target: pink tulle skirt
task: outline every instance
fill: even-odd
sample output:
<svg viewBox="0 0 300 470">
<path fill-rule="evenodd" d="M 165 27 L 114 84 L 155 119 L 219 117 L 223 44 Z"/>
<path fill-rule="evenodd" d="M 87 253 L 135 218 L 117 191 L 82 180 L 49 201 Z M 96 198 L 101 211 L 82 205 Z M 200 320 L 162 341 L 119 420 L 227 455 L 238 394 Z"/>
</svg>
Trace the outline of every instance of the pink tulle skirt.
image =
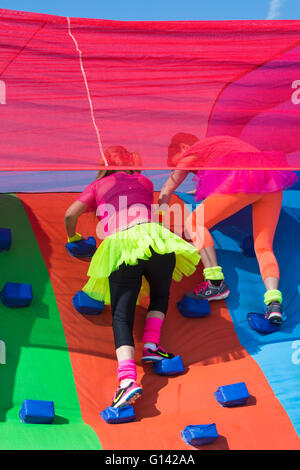
<svg viewBox="0 0 300 470">
<path fill-rule="evenodd" d="M 295 172 L 287 170 L 199 170 L 193 179 L 197 183 L 196 187 L 195 200 L 199 201 L 211 195 L 217 195 L 239 193 L 239 192 L 256 194 L 274 192 L 286 189 L 294 185 L 299 178 Z M 282 165 L 278 165 L 278 152 L 260 152 L 251 155 L 243 153 L 222 157 L 227 159 L 226 163 L 232 161 L 232 157 L 239 158 L 243 161 L 242 166 L 253 166 L 246 162 L 250 158 L 255 156 L 256 163 L 258 167 L 268 167 L 273 159 L 277 160 L 277 167 Z M 227 166 L 218 159 L 215 166 Z M 261 161 L 265 161 L 263 166 Z"/>
</svg>

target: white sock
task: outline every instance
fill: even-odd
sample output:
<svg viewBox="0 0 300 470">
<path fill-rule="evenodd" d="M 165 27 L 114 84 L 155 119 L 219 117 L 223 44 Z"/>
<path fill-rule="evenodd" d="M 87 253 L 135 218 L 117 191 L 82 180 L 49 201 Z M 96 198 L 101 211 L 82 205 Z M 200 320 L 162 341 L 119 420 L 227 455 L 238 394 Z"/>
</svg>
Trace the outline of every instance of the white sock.
<svg viewBox="0 0 300 470">
<path fill-rule="evenodd" d="M 124 388 L 128 386 L 132 381 L 133 383 L 133 379 L 123 379 L 120 383 L 121 387 Z"/>
<path fill-rule="evenodd" d="M 157 345 L 154 343 L 148 342 L 144 344 L 144 346 L 145 348 L 153 350 L 153 351 L 157 349 Z"/>
</svg>

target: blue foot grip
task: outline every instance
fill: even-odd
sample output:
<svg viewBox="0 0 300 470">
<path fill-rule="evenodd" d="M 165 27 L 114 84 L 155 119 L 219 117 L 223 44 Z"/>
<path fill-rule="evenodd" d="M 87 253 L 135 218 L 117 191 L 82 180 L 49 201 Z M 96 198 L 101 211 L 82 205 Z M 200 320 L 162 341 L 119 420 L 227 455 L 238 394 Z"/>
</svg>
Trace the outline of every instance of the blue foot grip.
<svg viewBox="0 0 300 470">
<path fill-rule="evenodd" d="M 129 405 L 117 408 L 109 407 L 100 412 L 100 414 L 104 421 L 105 421 L 110 424 L 116 424 L 129 422 L 134 421 L 136 420 L 136 416 L 132 405 Z"/>
<path fill-rule="evenodd" d="M 87 239 L 83 239 L 77 242 L 70 242 L 66 244 L 66 248 L 69 254 L 72 256 L 79 258 L 91 258 L 94 254 L 96 250 L 96 241 L 94 237 L 88 237 Z"/>
<path fill-rule="evenodd" d="M 82 314 L 93 315 L 99 315 L 104 310 L 105 306 L 104 302 L 93 299 L 83 291 L 78 291 L 75 295 L 72 300 L 74 308 L 80 313 Z"/>
<path fill-rule="evenodd" d="M 182 361 L 181 356 L 178 355 L 171 359 L 163 359 L 159 361 L 155 362 L 152 363 L 153 370 L 158 374 L 161 375 L 168 375 L 166 376 L 176 375 L 184 372 L 184 366 Z"/>
<path fill-rule="evenodd" d="M 176 304 L 178 309 L 178 310 L 182 316 L 192 318 L 197 318 L 206 316 L 210 313 L 210 309 L 209 302 L 206 300 L 199 300 L 184 296 L 183 299 Z"/>
<path fill-rule="evenodd" d="M 12 239 L 11 234 L 11 230 L 6 228 L 0 228 L 0 252 L 9 250 L 11 245 Z"/>
<path fill-rule="evenodd" d="M 53 401 L 29 400 L 27 399 L 23 401 L 22 407 L 19 413 L 19 417 L 23 423 L 42 424 L 52 424 L 54 420 L 55 416 L 54 405 Z"/>
<path fill-rule="evenodd" d="M 248 257 L 255 257 L 256 255 L 254 248 L 254 240 L 252 236 L 248 236 L 243 239 L 241 244 L 240 247 L 243 254 Z"/>
<path fill-rule="evenodd" d="M 220 386 L 214 394 L 216 399 L 222 406 L 227 407 L 232 407 L 246 404 L 250 396 L 245 383 L 241 381 L 241 383 L 232 384 L 224 386 Z"/>
<path fill-rule="evenodd" d="M 4 305 L 11 308 L 17 308 L 26 307 L 30 305 L 32 301 L 33 297 L 32 289 L 32 285 L 30 284 L 13 283 L 7 282 L 3 289 L 0 293 L 0 297 L 3 304 Z"/>
<path fill-rule="evenodd" d="M 254 330 L 262 334 L 268 334 L 273 333 L 277 331 L 279 331 L 280 327 L 281 326 L 273 323 L 269 320 L 265 318 L 264 314 L 256 313 L 248 313 L 247 315 L 247 319 L 250 327 Z"/>
<path fill-rule="evenodd" d="M 219 436 L 216 427 L 215 422 L 210 424 L 202 425 L 190 425 L 185 428 L 181 433 L 182 439 L 188 444 L 192 446 L 198 446 L 210 444 L 216 441 Z"/>
</svg>

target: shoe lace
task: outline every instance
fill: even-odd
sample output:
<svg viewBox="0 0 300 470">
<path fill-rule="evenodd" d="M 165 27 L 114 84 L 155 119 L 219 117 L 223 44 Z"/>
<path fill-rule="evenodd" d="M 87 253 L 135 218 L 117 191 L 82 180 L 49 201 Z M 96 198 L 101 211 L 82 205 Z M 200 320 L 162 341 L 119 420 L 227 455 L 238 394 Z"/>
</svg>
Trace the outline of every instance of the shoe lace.
<svg viewBox="0 0 300 470">
<path fill-rule="evenodd" d="M 207 281 L 206 281 L 204 282 L 203 282 L 197 285 L 194 291 L 196 295 L 197 294 L 201 294 L 204 293 L 207 288 L 209 285 Z"/>
</svg>

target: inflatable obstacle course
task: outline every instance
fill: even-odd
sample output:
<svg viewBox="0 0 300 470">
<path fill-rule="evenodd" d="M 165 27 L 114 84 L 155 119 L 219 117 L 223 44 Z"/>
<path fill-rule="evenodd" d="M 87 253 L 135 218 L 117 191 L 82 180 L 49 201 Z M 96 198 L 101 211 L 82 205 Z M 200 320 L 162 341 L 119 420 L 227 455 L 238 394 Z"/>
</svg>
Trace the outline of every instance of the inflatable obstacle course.
<svg viewBox="0 0 300 470">
<path fill-rule="evenodd" d="M 128 405 L 121 407 L 117 408 L 109 407 L 100 412 L 100 414 L 104 421 L 105 421 L 110 424 L 115 424 L 126 423 L 131 422 L 136 420 L 136 417 L 134 409 L 132 405 Z"/>
<path fill-rule="evenodd" d="M 242 254 L 243 254 L 248 257 L 254 257 L 256 256 L 254 248 L 254 240 L 252 235 L 244 238 L 243 239 L 240 245 L 241 250 Z"/>
<path fill-rule="evenodd" d="M 89 315 L 99 315 L 104 310 L 105 306 L 104 302 L 98 301 L 94 299 L 92 299 L 89 295 L 82 291 L 78 291 L 75 295 L 72 300 L 74 308 L 80 313 L 82 314 Z"/>
<path fill-rule="evenodd" d="M 2 302 L 6 307 L 15 308 L 20 308 L 27 307 L 31 304 L 33 297 L 32 288 L 32 284 L 15 283 L 7 282 L 4 287 L 0 293 L 0 297 Z"/>
<path fill-rule="evenodd" d="M 0 254 L 2 279 L 4 285 L 6 280 L 11 279 L 15 281 L 5 292 L 5 301 L 12 299 L 13 303 L 26 300 L 29 304 L 24 311 L 14 307 L 8 308 L 0 301 L 0 328 L 2 341 L 1 346 L 3 362 L 7 350 L 5 365 L 0 368 L 2 388 L 0 414 L 0 449 L 11 450 L 81 450 L 101 449 L 101 445 L 95 431 L 85 423 L 82 418 L 69 352 L 58 307 L 44 259 L 24 206 L 15 195 L 0 195 L 1 218 L 6 227 L 10 227 L 14 237 L 13 250 Z M 37 408 L 33 409 L 28 401 L 24 403 L 24 397 L 29 397 L 40 403 L 39 397 L 49 397 L 55 404 L 55 419 L 50 426 L 38 425 L 29 422 L 31 416 L 38 416 Z M 30 295 L 24 296 L 24 281 L 30 282 L 34 292 L 34 302 L 29 303 Z M 43 232 L 41 244 L 47 246 L 47 236 Z M 21 286 L 21 297 L 18 289 L 16 296 L 16 284 Z M 25 292 L 30 294 L 31 290 L 27 284 Z M 48 409 L 47 419 L 51 416 Z M 29 425 L 23 425 L 21 419 Z"/>
<path fill-rule="evenodd" d="M 40 424 L 52 424 L 54 420 L 55 416 L 54 405 L 53 401 L 31 400 L 25 399 L 23 402 L 22 407 L 19 413 L 20 418 L 23 423 Z"/>
<path fill-rule="evenodd" d="M 95 238 L 91 236 L 91 237 L 86 238 L 76 242 L 69 242 L 66 244 L 66 248 L 69 254 L 72 256 L 80 259 L 91 258 L 94 254 L 96 250 L 96 242 Z"/>
<path fill-rule="evenodd" d="M 214 443 L 219 437 L 215 423 L 199 425 L 190 425 L 185 428 L 181 433 L 182 439 L 188 444 L 195 447 Z"/>
<path fill-rule="evenodd" d="M 7 251 L 9 250 L 11 246 L 12 240 L 11 230 L 8 228 L 0 228 L 0 252 L 3 251 Z"/>
<path fill-rule="evenodd" d="M 177 308 L 181 315 L 188 318 L 199 318 L 204 317 L 210 314 L 210 308 L 208 300 L 202 300 L 194 299 L 185 295 L 181 300 L 176 303 Z"/>
<path fill-rule="evenodd" d="M 248 313 L 247 316 L 248 323 L 251 328 L 259 333 L 267 335 L 268 334 L 276 332 L 280 329 L 280 325 L 273 323 L 267 319 L 266 319 L 264 314 L 256 313 Z"/>
<path fill-rule="evenodd" d="M 178 355 L 170 359 L 163 359 L 152 363 L 152 367 L 156 374 L 163 375 L 170 376 L 180 374 L 184 372 L 184 366 L 182 360 L 182 358 Z"/>
<path fill-rule="evenodd" d="M 220 386 L 214 394 L 216 399 L 222 406 L 227 407 L 232 407 L 246 404 L 250 396 L 245 383 L 241 381 L 241 383 L 232 384 L 224 386 Z"/>
<path fill-rule="evenodd" d="M 151 388 L 154 383 L 153 376 L 145 374 L 138 364 L 138 372 L 143 378 L 146 393 L 134 408 L 141 418 L 127 426 L 111 427 L 99 416 L 99 411 L 105 407 L 110 397 L 111 384 L 115 381 L 115 372 L 112 367 L 113 338 L 109 334 L 110 318 L 108 313 L 86 322 L 86 317 L 75 315 L 71 307 L 72 297 L 79 287 L 86 274 L 86 267 L 81 263 L 73 263 L 64 253 L 64 236 L 43 244 L 44 233 L 48 233 L 53 221 L 44 220 L 45 210 L 57 210 L 56 228 L 60 227 L 60 220 L 63 216 L 63 203 L 67 206 L 73 199 L 75 195 L 44 195 L 33 195 L 21 196 L 31 208 L 35 216 L 32 220 L 49 271 L 64 325 L 69 349 L 56 339 L 61 338 L 56 330 L 53 337 L 53 306 L 49 311 L 50 317 L 39 318 L 36 300 L 29 308 L 34 310 L 35 334 L 31 338 L 44 348 L 28 347 L 22 350 L 29 355 L 25 365 L 21 360 L 18 369 L 23 384 L 16 378 L 14 389 L 18 399 L 18 408 L 11 409 L 12 416 L 18 414 L 24 395 L 25 387 L 27 396 L 53 396 L 55 407 L 61 416 L 70 420 L 67 426 L 22 426 L 19 422 L 9 440 L 5 437 L 5 448 L 16 446 L 21 427 L 27 431 L 18 442 L 24 441 L 24 447 L 33 448 L 59 447 L 70 448 L 71 444 L 67 440 L 74 421 L 63 404 L 73 399 L 70 389 L 65 383 L 65 377 L 68 367 L 64 364 L 64 373 L 55 371 L 63 380 L 63 384 L 57 382 L 52 373 L 52 367 L 48 366 L 47 375 L 51 378 L 44 388 L 44 366 L 47 356 L 50 352 L 50 364 L 60 369 L 61 360 L 65 353 L 72 358 L 77 388 L 85 420 L 97 433 L 104 448 L 129 449 L 132 443 L 140 449 L 186 449 L 189 445 L 180 436 L 181 429 L 194 420 L 195 412 L 202 422 L 211 423 L 212 406 L 201 406 L 207 399 L 207 390 L 197 389 L 200 404 L 191 409 L 191 403 L 199 376 L 199 365 L 206 365 L 200 369 L 205 373 L 204 382 L 215 390 L 216 373 L 222 374 L 224 382 L 231 383 L 233 377 L 238 381 L 247 377 L 247 384 L 255 393 L 257 402 L 255 406 L 242 407 L 238 411 L 243 419 L 239 422 L 238 433 L 232 426 L 232 413 L 222 412 L 223 407 L 216 405 L 214 420 L 226 437 L 211 443 L 212 449 L 232 449 L 299 448 L 299 440 L 289 419 L 260 369 L 238 342 L 231 318 L 225 306 L 236 300 L 239 290 L 234 288 L 228 302 L 211 302 L 212 315 L 207 321 L 213 324 L 203 327 L 203 322 L 191 322 L 186 322 L 173 306 L 191 287 L 193 279 L 183 280 L 171 294 L 170 327 L 166 325 L 170 348 L 178 346 L 190 373 L 170 379 L 166 386 L 165 377 L 156 377 L 157 396 Z M 236 256 L 229 243 L 226 268 L 228 272 L 242 260 L 243 264 L 256 261 L 241 256 L 239 246 L 235 246 Z M 245 311 L 250 311 L 249 306 L 241 311 L 241 318 L 236 327 L 244 327 L 248 335 L 252 333 L 256 341 L 267 341 L 267 337 L 259 336 L 247 324 Z M 247 287 L 240 299 L 245 300 L 249 291 L 249 302 L 253 304 L 253 289 L 249 290 L 247 281 L 251 273 L 246 264 L 248 271 L 242 270 L 247 277 L 242 285 Z M 83 439 L 91 435 L 91 428 L 82 422 L 78 426 L 80 437 L 77 447 L 81 445 Z M 37 278 L 31 275 L 36 297 L 43 291 L 39 283 L 44 270 L 41 266 Z M 11 323 L 11 336 L 15 341 L 16 335 L 15 330 L 16 322 L 11 322 L 10 316 L 2 323 L 5 328 L 5 341 L 9 330 L 7 320 Z M 169 398 L 176 397 L 180 386 L 181 390 L 180 414 Z M 35 364 L 31 371 L 39 378 L 27 384 L 26 379 L 29 364 Z M 142 329 L 144 309 L 138 306 L 137 327 Z M 268 435 L 268 429 L 277 427 L 285 430 L 284 435 Z M 27 340 L 23 330 L 28 321 L 27 314 L 26 323 L 22 321 L 20 344 L 24 344 Z M 141 428 L 144 434 L 137 440 L 133 438 Z M 38 382 L 44 391 L 38 394 L 35 386 Z M 158 414 L 154 411 L 153 401 L 162 413 Z M 55 348 L 49 351 L 47 344 L 55 344 Z M 45 331 L 45 318 L 51 327 Z M 39 447 L 38 436 L 32 435 L 36 429 L 39 433 Z M 40 432 L 47 428 L 47 437 Z M 169 426 L 170 418 L 174 424 L 174 428 Z M 43 367 L 39 367 L 43 353 Z M 256 273 L 254 287 L 258 286 Z M 0 423 L 2 433 L 6 426 Z M 91 445 L 99 446 L 96 442 L 91 440 Z M 254 297 L 260 299 L 256 289 Z M 29 254 L 27 248 L 21 255 Z M 48 341 L 44 345 L 45 332 Z M 30 386 L 36 395 L 28 391 Z M 32 269 L 34 264 L 26 263 Z M 222 240 L 222 245 L 226 246 L 226 241 Z M 53 251 L 49 257 L 49 247 Z M 230 360 L 231 356 L 240 360 Z M 63 246 L 59 251 L 57 245 Z M 0 369 L 6 370 L 9 365 Z"/>
</svg>

